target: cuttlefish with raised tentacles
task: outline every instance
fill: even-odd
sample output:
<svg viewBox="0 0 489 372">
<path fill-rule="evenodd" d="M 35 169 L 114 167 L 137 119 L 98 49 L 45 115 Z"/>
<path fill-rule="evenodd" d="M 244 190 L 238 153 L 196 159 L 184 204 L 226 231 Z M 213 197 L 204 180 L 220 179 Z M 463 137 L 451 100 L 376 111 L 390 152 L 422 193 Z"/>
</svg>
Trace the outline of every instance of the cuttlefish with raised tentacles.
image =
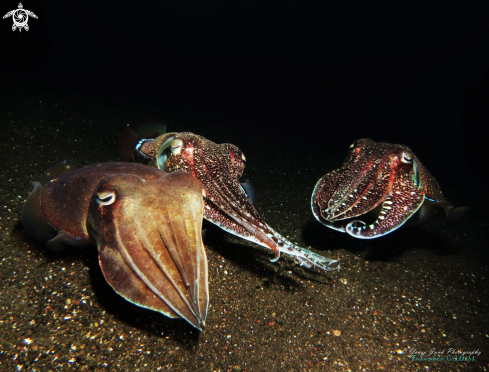
<svg viewBox="0 0 489 372">
<path fill-rule="evenodd" d="M 152 161 L 153 165 L 167 172 L 183 170 L 193 175 L 204 185 L 206 192 L 204 218 L 217 225 L 226 231 L 237 236 L 273 250 L 275 254 L 274 261 L 278 260 L 281 252 L 294 256 L 300 264 L 308 267 L 315 266 L 325 270 L 334 270 L 339 268 L 338 261 L 324 257 L 307 249 L 299 247 L 286 239 L 267 225 L 254 207 L 246 192 L 246 187 L 238 182 L 244 170 L 246 158 L 239 148 L 231 144 L 217 144 L 193 133 L 184 132 L 182 133 L 170 133 L 164 134 L 152 140 L 141 140 L 136 149 L 142 156 Z"/>
<path fill-rule="evenodd" d="M 356 238 L 369 239 L 381 237 L 395 230 L 401 226 L 417 212 L 420 220 L 424 220 L 434 203 L 442 207 L 448 216 L 458 213 L 467 208 L 453 208 L 446 200 L 436 180 L 407 146 L 387 143 L 378 143 L 368 139 L 359 139 L 350 146 L 350 153 L 340 168 L 325 175 L 317 182 L 311 198 L 312 211 L 317 220 L 326 226 L 341 232 L 345 232 Z M 346 223 L 337 223 L 340 221 L 355 218 L 379 208 L 377 219 L 369 224 L 357 219 L 351 220 Z"/>
<path fill-rule="evenodd" d="M 185 172 L 168 173 L 145 165 L 130 163 L 113 162 L 95 164 L 67 172 L 72 166 L 62 163 L 49 171 L 43 182 L 33 182 L 34 188 L 22 209 L 22 223 L 25 229 L 55 251 L 70 245 L 80 247 L 96 244 L 99 254 L 99 261 L 104 277 L 117 293 L 136 305 L 160 312 L 169 317 L 183 318 L 199 330 L 204 326 L 208 307 L 208 269 L 206 255 L 202 240 L 203 202 L 204 186 L 194 177 Z"/>
</svg>

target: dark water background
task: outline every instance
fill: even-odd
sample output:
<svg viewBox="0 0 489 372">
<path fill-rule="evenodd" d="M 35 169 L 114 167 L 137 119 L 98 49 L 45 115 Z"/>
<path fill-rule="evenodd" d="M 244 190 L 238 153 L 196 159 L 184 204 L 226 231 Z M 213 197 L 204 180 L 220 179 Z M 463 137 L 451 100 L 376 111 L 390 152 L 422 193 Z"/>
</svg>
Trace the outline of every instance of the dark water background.
<svg viewBox="0 0 489 372">
<path fill-rule="evenodd" d="M 11 31 L 12 18 L 2 20 L 0 29 L 1 225 L 0 370 L 173 370 L 177 371 L 350 370 L 488 370 L 487 281 L 488 256 L 487 137 L 489 90 L 489 31 L 487 3 L 474 1 L 301 3 L 292 1 L 270 3 L 180 2 L 165 3 L 146 1 L 132 5 L 113 2 L 28 1 L 22 4 L 39 17 L 29 19 L 30 31 Z M 118 160 L 116 141 L 126 124 L 134 125 L 149 120 L 167 120 L 170 131 L 192 131 L 218 143 L 231 142 L 241 148 L 248 158 L 244 178 L 251 179 L 258 193 L 258 210 L 271 226 L 300 244 L 341 260 L 342 271 L 330 274 L 305 271 L 284 260 L 285 270 L 268 262 L 268 253 L 210 226 L 206 244 L 209 256 L 211 303 L 206 329 L 201 335 L 186 324 L 131 305 L 113 293 L 101 275 L 95 250 L 54 255 L 23 232 L 18 220 L 22 205 L 30 190 L 30 183 L 55 162 L 68 158 L 84 164 Z M 452 227 L 440 216 L 423 225 L 401 229 L 381 239 L 360 241 L 317 224 L 310 210 L 310 195 L 318 179 L 341 164 L 352 141 L 363 137 L 408 145 L 437 179 L 448 199 L 456 206 L 471 205 L 471 214 Z M 449 348 L 482 352 L 473 362 L 412 361 L 403 350 L 427 352 L 432 348 L 447 353 Z M 19 5 L 14 0 L 0 3 L 1 16 Z"/>
</svg>

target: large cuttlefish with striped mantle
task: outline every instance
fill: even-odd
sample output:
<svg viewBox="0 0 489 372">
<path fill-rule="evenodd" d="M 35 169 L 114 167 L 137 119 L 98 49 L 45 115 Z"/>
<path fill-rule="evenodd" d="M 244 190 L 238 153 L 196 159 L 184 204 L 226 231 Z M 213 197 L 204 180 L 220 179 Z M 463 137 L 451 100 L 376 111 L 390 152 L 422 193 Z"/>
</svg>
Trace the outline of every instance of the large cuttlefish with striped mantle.
<svg viewBox="0 0 489 372">
<path fill-rule="evenodd" d="M 185 172 L 168 173 L 145 165 L 119 162 L 97 163 L 78 169 L 77 165 L 64 161 L 52 167 L 37 181 L 33 183 L 34 188 L 24 205 L 22 212 L 22 224 L 29 233 L 53 250 L 65 249 L 70 246 L 83 247 L 94 245 L 98 248 L 100 265 L 104 277 L 116 292 L 132 303 L 161 313 L 172 318 L 182 318 L 201 331 L 205 323 L 209 301 L 208 290 L 208 270 L 206 254 L 202 240 L 203 199 L 204 189 L 199 181 Z"/>
<path fill-rule="evenodd" d="M 150 140 L 144 139 L 140 141 L 136 147 L 136 151 L 145 158 L 150 160 L 153 165 L 166 172 L 185 171 L 196 177 L 204 186 L 206 192 L 204 214 L 204 218 L 232 234 L 270 249 L 275 253 L 275 257 L 272 261 L 278 260 L 281 252 L 291 255 L 302 265 L 309 267 L 315 266 L 325 270 L 334 270 L 340 268 L 337 260 L 330 259 L 293 244 L 266 224 L 255 208 L 250 200 L 245 188 L 238 182 L 244 170 L 246 158 L 239 148 L 231 144 L 217 144 L 193 133 L 185 132 L 182 133 L 167 133 Z"/>
<path fill-rule="evenodd" d="M 436 180 L 407 146 L 387 143 L 378 143 L 368 139 L 359 139 L 350 146 L 350 153 L 340 168 L 325 175 L 317 183 L 312 195 L 311 204 L 313 213 L 317 220 L 326 226 L 341 232 L 345 232 L 354 237 L 364 239 L 378 238 L 395 230 L 416 214 L 415 218 L 419 223 L 427 219 L 434 206 L 442 206 L 448 218 L 453 219 L 455 215 L 460 216 L 467 208 L 454 208 L 446 200 Z M 370 224 L 356 218 L 369 212 L 374 212 L 376 219 Z"/>
</svg>

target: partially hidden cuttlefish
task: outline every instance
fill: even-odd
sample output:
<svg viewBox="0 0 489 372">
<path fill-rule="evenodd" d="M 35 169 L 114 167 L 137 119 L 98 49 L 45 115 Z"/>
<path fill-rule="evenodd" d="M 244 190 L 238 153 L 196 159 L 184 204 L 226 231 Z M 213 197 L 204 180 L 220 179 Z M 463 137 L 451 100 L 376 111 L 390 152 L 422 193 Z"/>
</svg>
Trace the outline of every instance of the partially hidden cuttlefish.
<svg viewBox="0 0 489 372">
<path fill-rule="evenodd" d="M 136 305 L 160 312 L 171 318 L 183 318 L 199 330 L 204 326 L 208 307 L 208 269 L 206 255 L 202 240 L 203 200 L 204 187 L 198 180 L 185 172 L 167 173 L 145 165 L 130 163 L 112 162 L 94 164 L 75 170 L 66 172 L 70 166 L 65 163 L 59 164 L 44 176 L 43 183 L 33 182 L 34 188 L 23 207 L 22 224 L 27 231 L 40 240 L 46 242 L 48 247 L 56 250 L 69 245 L 81 247 L 94 244 L 98 247 L 99 261 L 104 277 L 117 293 Z"/>
<path fill-rule="evenodd" d="M 254 207 L 246 191 L 247 185 L 240 184 L 239 180 L 244 170 L 246 158 L 239 148 L 231 144 L 217 144 L 201 136 L 187 132 L 181 133 L 168 133 L 151 140 L 141 140 L 135 150 L 144 157 L 150 160 L 153 165 L 167 172 L 172 172 L 182 170 L 194 176 L 204 185 L 206 192 L 204 218 L 232 234 L 273 250 L 275 254 L 274 262 L 278 259 L 281 252 L 294 256 L 300 264 L 308 267 L 315 266 L 325 270 L 334 270 L 339 268 L 338 261 L 324 257 L 307 249 L 299 247 L 286 239 L 267 225 Z"/>
<path fill-rule="evenodd" d="M 401 226 L 416 213 L 420 221 L 426 219 L 434 204 L 442 207 L 448 216 L 461 213 L 467 208 L 453 208 L 446 200 L 436 180 L 407 146 L 387 143 L 378 143 L 368 139 L 359 139 L 350 146 L 350 153 L 340 168 L 325 175 L 317 182 L 311 198 L 312 211 L 317 220 L 326 226 L 341 232 L 345 232 L 356 238 L 369 239 L 381 237 L 395 230 Z M 378 212 L 375 222 L 369 223 L 356 219 L 351 220 L 374 210 Z M 349 220 L 343 223 L 337 221 Z"/>
</svg>

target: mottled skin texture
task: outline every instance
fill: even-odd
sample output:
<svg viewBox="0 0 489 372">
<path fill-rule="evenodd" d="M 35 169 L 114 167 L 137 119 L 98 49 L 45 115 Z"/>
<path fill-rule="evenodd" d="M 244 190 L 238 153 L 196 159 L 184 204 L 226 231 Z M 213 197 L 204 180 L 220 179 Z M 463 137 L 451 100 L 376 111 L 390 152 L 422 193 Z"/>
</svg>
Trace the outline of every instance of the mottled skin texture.
<svg viewBox="0 0 489 372">
<path fill-rule="evenodd" d="M 245 157 L 239 148 L 231 144 L 217 144 L 198 135 L 185 133 L 169 133 L 151 140 L 143 140 L 136 148 L 140 154 L 149 159 L 155 166 L 168 172 L 183 170 L 191 174 L 201 181 L 206 190 L 204 217 L 230 233 L 268 248 L 272 249 L 275 253 L 275 261 L 281 252 L 293 255 L 303 264 L 307 266 L 315 265 L 325 270 L 331 270 L 337 262 L 316 254 L 306 249 L 296 246 L 284 238 L 267 225 L 252 204 L 238 181 L 245 167 Z"/>
<path fill-rule="evenodd" d="M 48 241 L 48 247 L 58 249 L 63 244 L 82 246 L 93 244 L 98 247 L 100 265 L 105 278 L 115 291 L 134 304 L 160 312 L 172 318 L 181 317 L 197 328 L 202 329 L 206 319 L 208 304 L 208 274 L 206 254 L 202 241 L 203 199 L 203 185 L 194 177 L 185 172 L 168 173 L 138 163 L 98 163 L 67 173 L 46 184 L 44 188 L 37 182 L 23 209 L 22 220 L 24 227 L 35 236 Z M 53 233 L 42 231 L 48 224 Z"/>
<path fill-rule="evenodd" d="M 72 172 L 65 173 L 58 177 L 55 181 L 47 183 L 43 188 L 41 202 L 41 208 L 46 218 L 57 232 L 63 232 L 70 235 L 72 239 L 88 243 L 94 243 L 88 233 L 86 226 L 89 210 L 88 206 L 93 197 L 93 193 L 97 186 L 104 177 L 113 174 L 131 174 L 149 180 L 155 180 L 165 175 L 161 171 L 156 173 L 153 169 L 134 164 L 129 168 L 125 162 L 113 162 L 111 163 L 96 163 Z"/>
<path fill-rule="evenodd" d="M 313 213 L 320 222 L 329 227 L 349 234 L 355 237 L 367 239 L 380 237 L 395 230 L 404 224 L 421 206 L 425 200 L 435 201 L 442 204 L 448 204 L 437 182 L 407 146 L 387 143 L 377 143 L 369 139 L 361 139 L 354 142 L 350 148 L 350 153 L 340 168 L 327 174 L 318 181 L 312 195 L 311 204 Z M 354 218 L 362 215 L 380 206 L 380 212 L 376 221 L 368 225 L 359 220 L 350 221 L 346 225 L 336 222 L 342 220 Z"/>
</svg>

